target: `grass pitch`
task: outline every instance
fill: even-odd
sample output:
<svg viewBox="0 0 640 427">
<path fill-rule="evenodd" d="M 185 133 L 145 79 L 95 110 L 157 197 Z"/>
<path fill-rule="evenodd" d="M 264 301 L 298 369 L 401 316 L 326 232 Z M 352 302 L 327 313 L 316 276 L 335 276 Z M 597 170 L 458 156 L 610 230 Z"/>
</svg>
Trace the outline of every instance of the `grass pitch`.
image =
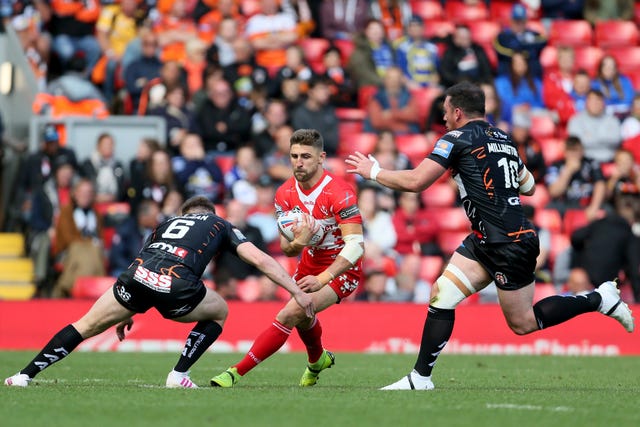
<svg viewBox="0 0 640 427">
<path fill-rule="evenodd" d="M 436 390 L 428 392 L 383 392 L 376 389 L 398 379 L 409 371 L 415 360 L 414 355 L 369 355 L 336 353 L 336 366 L 321 374 L 316 387 L 301 389 L 297 384 L 305 366 L 305 354 L 276 354 L 246 376 L 232 389 L 215 389 L 208 386 L 210 378 L 238 360 L 241 355 L 208 353 L 193 367 L 191 378 L 203 388 L 196 390 L 164 389 L 163 385 L 167 374 L 177 359 L 177 355 L 164 353 L 75 353 L 41 374 L 25 389 L 0 386 L 0 423 L 3 427 L 30 426 L 294 426 L 492 426 L 577 426 L 640 427 L 640 357 L 465 356 L 443 355 L 438 362 L 434 377 Z M 12 375 L 33 357 L 36 352 L 0 352 L 1 378 Z"/>
</svg>

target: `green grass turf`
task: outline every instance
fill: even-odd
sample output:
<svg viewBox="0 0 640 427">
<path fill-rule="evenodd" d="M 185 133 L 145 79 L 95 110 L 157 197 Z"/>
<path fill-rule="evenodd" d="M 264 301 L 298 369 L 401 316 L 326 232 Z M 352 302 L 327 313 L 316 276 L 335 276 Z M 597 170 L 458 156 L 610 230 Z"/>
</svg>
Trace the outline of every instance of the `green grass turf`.
<svg viewBox="0 0 640 427">
<path fill-rule="evenodd" d="M 275 355 L 245 377 L 232 389 L 215 389 L 208 386 L 208 379 L 239 359 L 240 355 L 208 353 L 192 369 L 192 379 L 203 387 L 197 390 L 163 389 L 166 376 L 178 356 L 166 353 L 76 353 L 41 374 L 25 389 L 0 386 L 0 426 L 234 426 L 473 426 L 563 426 L 640 427 L 640 357 L 467 356 L 442 355 L 434 372 L 435 392 L 381 392 L 378 388 L 398 379 L 413 366 L 414 355 L 370 355 L 337 353 L 335 367 L 322 373 L 319 383 L 315 387 L 303 389 L 296 386 L 305 364 L 305 356 L 299 353 Z M 34 352 L 0 352 L 0 364 L 3 378 L 16 372 L 33 357 Z"/>
</svg>

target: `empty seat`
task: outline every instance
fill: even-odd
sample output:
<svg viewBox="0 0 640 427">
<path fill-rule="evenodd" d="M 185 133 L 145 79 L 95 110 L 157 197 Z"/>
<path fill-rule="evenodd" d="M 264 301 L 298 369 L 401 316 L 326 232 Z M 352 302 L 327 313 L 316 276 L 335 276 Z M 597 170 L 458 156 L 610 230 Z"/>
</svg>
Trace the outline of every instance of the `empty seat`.
<svg viewBox="0 0 640 427">
<path fill-rule="evenodd" d="M 530 132 L 531 136 L 535 139 L 551 137 L 555 136 L 556 130 L 556 125 L 552 118 L 549 114 L 537 114 L 531 116 L 531 125 Z"/>
<path fill-rule="evenodd" d="M 324 73 L 323 54 L 330 45 L 329 40 L 322 38 L 307 38 L 299 41 L 299 44 L 303 51 L 305 59 L 314 72 L 319 73 Z"/>
<path fill-rule="evenodd" d="M 101 295 L 112 287 L 115 282 L 115 278 L 108 276 L 81 276 L 77 277 L 71 290 L 71 294 L 72 298 L 97 300 Z"/>
<path fill-rule="evenodd" d="M 354 153 L 356 151 L 366 154 L 373 153 L 378 137 L 376 133 L 353 133 L 340 138 L 338 153 L 339 157 L 344 157 Z"/>
<path fill-rule="evenodd" d="M 531 196 L 526 196 L 522 195 L 520 196 L 522 204 L 527 204 L 533 206 L 537 209 L 541 209 L 545 208 L 548 204 L 550 200 L 550 196 L 547 187 L 541 183 L 537 183 L 535 193 Z"/>
<path fill-rule="evenodd" d="M 586 215 L 585 211 L 581 209 L 567 209 L 564 214 L 563 219 L 563 233 L 569 236 L 577 229 L 586 226 L 589 222 Z"/>
<path fill-rule="evenodd" d="M 378 89 L 378 87 L 374 85 L 363 85 L 358 90 L 358 107 L 361 109 L 366 110 L 368 104 L 371 97 L 375 95 Z"/>
<path fill-rule="evenodd" d="M 596 21 L 594 29 L 595 45 L 604 48 L 624 46 L 632 46 L 638 44 L 639 34 L 637 26 L 634 22 L 630 21 L 616 20 L 611 20 L 609 21 Z"/>
<path fill-rule="evenodd" d="M 564 158 L 564 153 L 565 145 L 563 140 L 559 138 L 551 137 L 544 138 L 539 138 L 537 139 L 540 144 L 545 164 L 549 165 Z"/>
<path fill-rule="evenodd" d="M 410 4 L 413 14 L 419 16 L 425 20 L 441 19 L 443 16 L 443 9 L 441 3 L 437 0 L 412 0 Z"/>
<path fill-rule="evenodd" d="M 423 280 L 431 284 L 435 283 L 436 279 L 440 276 L 444 266 L 444 261 L 442 257 L 438 256 L 421 256 L 420 269 L 419 277 Z"/>
<path fill-rule="evenodd" d="M 470 29 L 472 40 L 481 45 L 492 45 L 492 44 L 501 30 L 501 26 L 500 23 L 493 20 L 484 20 L 480 21 L 471 21 L 467 23 Z"/>
<path fill-rule="evenodd" d="M 585 69 L 592 77 L 596 75 L 599 64 L 601 60 L 605 53 L 601 48 L 594 46 L 583 46 L 575 48 L 575 65 L 576 69 Z"/>
<path fill-rule="evenodd" d="M 593 31 L 589 22 L 585 20 L 558 20 L 551 20 L 549 39 L 549 43 L 556 46 L 564 45 L 576 47 L 577 46 L 588 46 L 593 44 Z"/>
<path fill-rule="evenodd" d="M 436 182 L 420 194 L 423 202 L 426 207 L 451 207 L 455 204 L 457 196 L 456 190 L 447 182 L 441 182 L 443 183 Z"/>
<path fill-rule="evenodd" d="M 235 159 L 234 156 L 228 155 L 219 155 L 214 158 L 214 160 L 217 165 L 221 170 L 223 174 L 225 174 L 230 171 L 233 167 L 235 163 Z"/>
<path fill-rule="evenodd" d="M 426 136 L 422 134 L 405 134 L 396 136 L 396 145 L 399 151 L 408 156 L 413 166 L 417 165 L 431 152 L 433 147 Z"/>
<path fill-rule="evenodd" d="M 631 72 L 640 68 L 640 46 L 627 46 L 623 47 L 617 46 L 619 47 L 612 47 L 605 50 L 606 53 L 611 55 L 616 59 L 620 73 L 625 74 Z"/>
<path fill-rule="evenodd" d="M 623 142 L 622 146 L 623 148 L 632 152 L 634 156 L 635 161 L 640 164 L 640 135 L 633 138 L 630 138 L 624 141 Z"/>
<path fill-rule="evenodd" d="M 442 92 L 441 88 L 433 87 L 425 87 L 412 90 L 412 94 L 415 101 L 417 105 L 419 118 L 418 118 L 421 128 L 424 128 L 432 106 L 433 102 Z"/>
<path fill-rule="evenodd" d="M 541 209 L 536 209 L 534 215 L 534 223 L 540 227 L 547 230 L 551 232 L 558 233 L 562 231 L 562 218 L 558 210 L 554 209 L 546 208 Z"/>
<path fill-rule="evenodd" d="M 436 37 L 443 38 L 450 34 L 454 32 L 455 28 L 455 24 L 449 20 L 443 19 L 434 19 L 425 21 L 424 36 L 429 39 Z"/>
<path fill-rule="evenodd" d="M 449 256 L 458 248 L 469 233 L 462 231 L 441 231 L 438 235 L 437 241 L 444 254 L 447 256 Z"/>
<path fill-rule="evenodd" d="M 340 51 L 343 64 L 347 63 L 355 47 L 353 40 L 337 39 L 332 41 L 333 45 L 335 45 Z"/>
<path fill-rule="evenodd" d="M 434 219 L 436 220 L 440 230 L 447 231 L 455 231 L 469 233 L 471 229 L 469 220 L 463 208 L 459 207 L 441 207 L 437 208 L 433 208 L 429 211 L 434 214 Z"/>
<path fill-rule="evenodd" d="M 465 23 L 476 20 L 484 20 L 489 18 L 489 10 L 484 2 L 478 2 L 474 4 L 469 4 L 458 1 L 447 1 L 445 7 L 445 17 L 455 23 Z"/>
</svg>

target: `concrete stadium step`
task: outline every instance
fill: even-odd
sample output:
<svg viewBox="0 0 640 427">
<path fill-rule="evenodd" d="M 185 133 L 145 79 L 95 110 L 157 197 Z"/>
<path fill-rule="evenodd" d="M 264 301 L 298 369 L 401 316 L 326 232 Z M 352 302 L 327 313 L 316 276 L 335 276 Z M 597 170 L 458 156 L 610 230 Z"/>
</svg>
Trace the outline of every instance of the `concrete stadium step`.
<svg viewBox="0 0 640 427">
<path fill-rule="evenodd" d="M 28 300 L 32 298 L 36 290 L 36 286 L 32 283 L 26 282 L 0 282 L 0 300 Z"/>
<path fill-rule="evenodd" d="M 23 282 L 30 283 L 33 279 L 33 263 L 31 259 L 27 258 L 14 258 L 12 259 L 0 259 L 0 282 Z"/>
<path fill-rule="evenodd" d="M 20 257 L 24 256 L 24 236 L 19 233 L 0 233 L 0 258 Z"/>
</svg>

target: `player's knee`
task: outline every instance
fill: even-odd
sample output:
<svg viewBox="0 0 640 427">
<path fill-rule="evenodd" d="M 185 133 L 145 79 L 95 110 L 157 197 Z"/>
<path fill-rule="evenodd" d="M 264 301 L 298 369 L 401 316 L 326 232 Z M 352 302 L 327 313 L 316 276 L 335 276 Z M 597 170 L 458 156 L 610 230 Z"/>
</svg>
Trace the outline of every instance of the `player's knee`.
<svg viewBox="0 0 640 427">
<path fill-rule="evenodd" d="M 525 316 L 519 316 L 515 317 L 511 316 L 512 317 L 506 319 L 508 325 L 511 330 L 517 335 L 525 335 L 530 333 L 538 329 L 536 324 L 535 319 L 530 319 Z"/>
<path fill-rule="evenodd" d="M 302 312 L 298 312 L 297 310 L 291 309 L 288 305 L 280 311 L 276 317 L 276 320 L 286 327 L 291 328 L 295 327 L 303 321 L 307 316 Z"/>
<path fill-rule="evenodd" d="M 450 264 L 442 275 L 437 280 L 432 290 L 432 295 L 430 301 L 430 305 L 437 308 L 446 309 L 455 309 L 458 304 L 468 296 L 475 292 L 469 280 L 462 270 Z"/>
</svg>

